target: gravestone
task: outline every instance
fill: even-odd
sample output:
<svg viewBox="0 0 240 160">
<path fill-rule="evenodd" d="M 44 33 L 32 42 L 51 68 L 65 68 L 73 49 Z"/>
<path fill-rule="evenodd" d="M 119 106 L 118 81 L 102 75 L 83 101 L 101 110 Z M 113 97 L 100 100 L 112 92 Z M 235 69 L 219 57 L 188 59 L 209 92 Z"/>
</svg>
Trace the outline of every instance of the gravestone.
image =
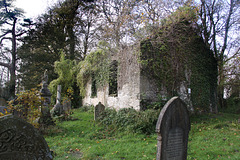
<svg viewBox="0 0 240 160">
<path fill-rule="evenodd" d="M 47 70 L 45 70 L 44 75 L 42 78 L 42 87 L 40 91 L 41 95 L 44 99 L 43 104 L 41 107 L 41 113 L 42 113 L 40 118 L 39 119 L 39 124 L 48 126 L 49 125 L 54 125 L 54 123 L 51 116 L 50 112 L 49 105 L 51 102 L 51 95 L 52 95 L 48 88 L 48 83 L 47 85 L 48 79 Z"/>
<path fill-rule="evenodd" d="M 58 85 L 57 88 L 57 92 L 56 103 L 51 111 L 52 116 L 61 116 L 59 115 L 63 114 L 63 106 L 61 104 L 61 85 Z"/>
<path fill-rule="evenodd" d="M 156 127 L 156 131 L 158 135 L 157 140 L 157 159 L 155 160 L 186 160 L 187 158 L 187 154 L 188 136 L 190 129 L 190 121 L 188 111 L 186 105 L 181 99 L 177 97 L 174 97 L 168 101 L 163 108 L 160 113 Z"/>
<path fill-rule="evenodd" d="M 94 113 L 94 119 L 95 121 L 98 120 L 100 115 L 104 112 L 105 108 L 105 106 L 100 102 L 95 106 Z"/>
<path fill-rule="evenodd" d="M 69 112 L 71 109 L 71 99 L 69 98 L 65 98 L 67 99 L 63 100 L 63 111 L 65 112 Z"/>
<path fill-rule="evenodd" d="M 18 118 L 12 115 L 7 115 L 9 116 L 4 116 L 0 118 L 0 159 L 3 160 L 35 160 L 33 159 L 40 160 L 52 160 L 53 158 L 51 154 L 51 152 L 45 140 L 35 128 L 30 124 L 26 122 L 20 118 Z"/>
</svg>

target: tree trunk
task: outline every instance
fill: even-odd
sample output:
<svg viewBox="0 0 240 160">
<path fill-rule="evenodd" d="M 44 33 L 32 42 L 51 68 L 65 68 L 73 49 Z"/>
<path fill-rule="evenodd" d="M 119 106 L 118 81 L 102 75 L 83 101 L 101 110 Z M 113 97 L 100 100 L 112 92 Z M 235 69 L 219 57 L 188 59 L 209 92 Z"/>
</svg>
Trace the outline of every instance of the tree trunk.
<svg viewBox="0 0 240 160">
<path fill-rule="evenodd" d="M 68 34 L 69 34 L 70 48 L 70 53 L 69 58 L 70 60 L 74 60 L 75 58 L 75 35 L 73 29 L 73 27 L 69 27 Z"/>
<path fill-rule="evenodd" d="M 12 32 L 11 30 L 12 34 L 12 61 L 10 67 L 10 83 L 9 85 L 10 97 L 13 98 L 15 97 L 16 83 L 16 53 L 17 55 L 16 50 L 17 45 L 16 42 L 16 26 L 17 18 L 14 17 L 13 25 L 12 28 Z"/>
<path fill-rule="evenodd" d="M 218 83 L 218 96 L 219 104 L 221 108 L 224 108 L 224 72 L 223 68 L 224 70 L 223 59 L 221 55 L 218 63 L 218 72 L 219 76 Z"/>
</svg>

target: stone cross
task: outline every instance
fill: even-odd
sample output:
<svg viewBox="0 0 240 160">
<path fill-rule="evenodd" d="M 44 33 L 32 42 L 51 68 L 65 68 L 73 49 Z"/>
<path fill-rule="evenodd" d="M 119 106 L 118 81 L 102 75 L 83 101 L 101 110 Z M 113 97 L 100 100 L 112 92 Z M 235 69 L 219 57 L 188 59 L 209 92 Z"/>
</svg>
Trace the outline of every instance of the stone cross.
<svg viewBox="0 0 240 160">
<path fill-rule="evenodd" d="M 167 102 L 161 111 L 158 120 L 156 127 L 156 131 L 158 135 L 157 140 L 157 156 L 156 160 L 186 160 L 187 158 L 187 154 L 188 136 L 190 129 L 190 125 L 191 127 L 188 111 L 186 105 L 181 99 L 177 97 L 173 97 Z"/>
<path fill-rule="evenodd" d="M 94 111 L 94 119 L 95 121 L 98 120 L 100 115 L 104 112 L 105 108 L 105 106 L 100 102 L 95 106 Z"/>
<path fill-rule="evenodd" d="M 38 130 L 34 128 L 31 124 L 26 122 L 22 119 L 16 117 L 12 115 L 7 115 L 9 116 L 4 116 L 0 118 L 0 159 L 3 160 L 31 160 L 35 159 L 48 160 L 52 160 L 53 158 L 50 150 L 45 140 L 42 135 L 38 132 Z"/>
</svg>

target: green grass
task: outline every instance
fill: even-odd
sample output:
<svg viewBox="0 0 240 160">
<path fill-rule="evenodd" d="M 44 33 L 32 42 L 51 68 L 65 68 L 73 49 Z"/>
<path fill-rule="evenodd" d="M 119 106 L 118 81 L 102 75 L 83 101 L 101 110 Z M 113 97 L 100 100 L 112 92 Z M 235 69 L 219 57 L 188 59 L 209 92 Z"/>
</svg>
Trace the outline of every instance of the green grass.
<svg viewBox="0 0 240 160">
<path fill-rule="evenodd" d="M 55 155 L 54 159 L 58 160 L 67 159 L 99 160 L 103 159 L 110 160 L 119 160 L 123 159 L 132 160 L 140 160 L 155 159 L 156 155 L 156 151 L 157 137 L 154 133 L 150 135 L 138 134 L 122 132 L 115 130 L 111 130 L 111 128 L 104 128 L 93 121 L 93 113 L 80 111 L 81 109 L 73 110 L 74 114 L 71 116 L 78 120 L 58 122 L 56 126 L 48 129 L 47 133 L 45 134 L 45 138 L 49 145 L 50 149 L 54 151 Z M 240 116 L 232 114 L 222 114 L 214 115 L 210 114 L 208 115 L 200 116 L 191 118 L 192 125 L 191 126 L 191 131 L 189 136 L 188 159 L 192 159 L 203 160 L 207 159 L 218 160 L 228 159 L 239 160 L 240 158 L 240 125 L 237 121 Z"/>
<path fill-rule="evenodd" d="M 240 160 L 240 125 L 238 122 L 239 115 L 229 114 L 225 113 L 221 113 L 217 115 L 210 114 L 198 117 L 193 117 L 192 119 L 191 130 L 189 138 L 188 159 L 199 159 L 199 160 L 203 159 L 218 160 L 216 159 L 222 160 L 227 159 L 236 160 Z"/>
</svg>

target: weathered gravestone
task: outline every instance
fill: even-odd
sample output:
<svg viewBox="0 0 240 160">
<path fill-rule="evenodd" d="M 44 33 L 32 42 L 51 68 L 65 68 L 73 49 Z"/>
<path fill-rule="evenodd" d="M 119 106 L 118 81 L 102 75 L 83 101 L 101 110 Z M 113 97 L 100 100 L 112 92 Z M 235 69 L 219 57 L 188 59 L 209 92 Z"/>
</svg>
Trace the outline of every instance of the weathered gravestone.
<svg viewBox="0 0 240 160">
<path fill-rule="evenodd" d="M 61 104 L 61 85 L 58 85 L 57 88 L 57 92 L 56 103 L 51 111 L 52 116 L 59 116 L 64 113 L 63 110 L 63 106 Z"/>
<path fill-rule="evenodd" d="M 0 159 L 3 160 L 49 160 L 53 159 L 51 153 L 47 144 L 45 140 L 33 126 L 20 118 L 18 118 L 12 115 L 7 115 L 9 116 L 4 116 L 0 118 Z"/>
<path fill-rule="evenodd" d="M 63 108 L 63 111 L 67 113 L 71 110 L 71 99 L 69 98 L 65 98 L 67 99 L 63 100 L 63 106 L 62 104 Z"/>
<path fill-rule="evenodd" d="M 105 108 L 105 106 L 100 102 L 95 106 L 94 113 L 94 119 L 95 121 L 98 120 L 100 115 L 104 112 Z"/>
<path fill-rule="evenodd" d="M 41 112 L 42 114 L 39 120 L 39 124 L 44 125 L 54 125 L 54 123 L 51 116 L 50 112 L 49 105 L 51 102 L 51 95 L 52 95 L 48 88 L 48 83 L 47 85 L 48 79 L 47 70 L 45 70 L 44 75 L 42 79 L 42 87 L 40 91 L 41 95 L 44 99 L 43 104 L 41 107 Z"/>
<path fill-rule="evenodd" d="M 158 135 L 157 140 L 158 140 L 157 145 L 157 160 L 186 160 L 187 158 L 187 154 L 188 136 L 190 129 L 190 123 L 188 111 L 186 105 L 182 100 L 177 97 L 174 97 L 168 101 L 163 108 L 160 113 L 156 127 L 156 131 Z"/>
</svg>

